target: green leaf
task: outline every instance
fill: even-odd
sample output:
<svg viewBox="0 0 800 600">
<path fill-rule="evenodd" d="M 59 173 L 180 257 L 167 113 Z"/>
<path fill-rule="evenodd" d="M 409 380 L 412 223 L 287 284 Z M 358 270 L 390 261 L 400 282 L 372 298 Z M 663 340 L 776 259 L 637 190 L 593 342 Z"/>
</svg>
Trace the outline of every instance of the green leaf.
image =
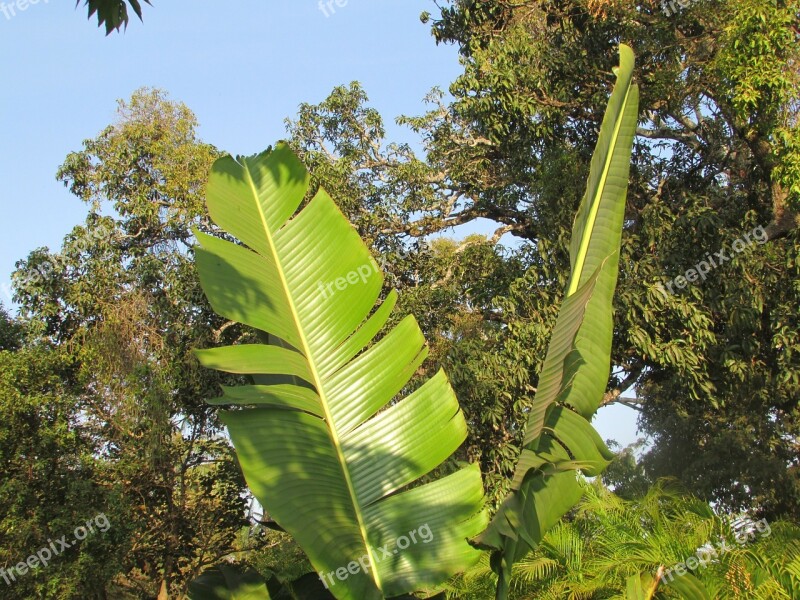
<svg viewBox="0 0 800 600">
<path fill-rule="evenodd" d="M 637 122 L 638 90 L 632 83 L 634 60 L 631 49 L 621 44 L 617 82 L 609 102 L 593 157 L 586 191 L 574 223 L 570 250 L 571 270 L 569 282 L 539 379 L 538 389 L 526 425 L 523 450 L 517 466 L 512 489 L 485 532 L 476 539 L 476 545 L 494 550 L 491 564 L 500 577 L 497 598 L 506 598 L 512 565 L 540 543 L 543 536 L 581 497 L 581 485 L 576 470 L 593 477 L 603 471 L 612 455 L 588 422 L 601 402 L 608 381 L 613 324 L 612 300 L 616 283 L 632 144 Z"/>
<path fill-rule="evenodd" d="M 236 565 L 220 564 L 206 570 L 196 579 L 189 584 L 188 595 L 191 600 L 270 600 L 272 597 L 267 587 L 267 583 L 259 573 L 252 569 L 244 569 Z"/>
<path fill-rule="evenodd" d="M 629 576 L 626 581 L 626 592 L 623 600 L 651 600 L 655 596 L 660 580 L 649 573 L 644 572 Z"/>
<path fill-rule="evenodd" d="M 623 600 L 648 600 L 642 580 L 642 576 L 638 573 L 627 578 L 626 583 L 626 592 Z"/>
<path fill-rule="evenodd" d="M 684 575 L 674 576 L 668 580 L 665 576 L 662 586 L 675 591 L 685 600 L 711 600 L 711 596 L 701 581 L 690 573 L 685 573 Z"/>
<path fill-rule="evenodd" d="M 399 397 L 428 354 L 424 339 L 415 319 L 408 315 L 389 331 L 383 330 L 397 301 L 394 292 L 376 307 L 384 278 L 365 244 L 323 189 L 298 212 L 308 189 L 309 174 L 285 144 L 278 145 L 274 151 L 247 158 L 224 157 L 215 163 L 207 187 L 208 208 L 214 221 L 244 245 L 197 233 L 196 262 L 202 287 L 216 313 L 267 333 L 267 342 L 197 351 L 198 360 L 206 367 L 253 376 L 254 385 L 226 388 L 214 404 L 230 406 L 219 414 L 227 426 L 248 484 L 271 517 L 295 538 L 336 598 L 362 600 L 395 596 L 438 584 L 478 560 L 480 553 L 466 542 L 487 525 L 480 471 L 475 464 L 420 486 L 417 481 L 445 461 L 466 438 L 466 422 L 449 382 L 441 371 L 403 399 Z"/>
<path fill-rule="evenodd" d="M 88 8 L 88 15 L 90 19 L 96 13 L 98 20 L 98 26 L 105 26 L 107 36 L 116 29 L 118 32 L 121 27 L 127 28 L 129 17 L 125 0 L 85 0 L 85 4 Z M 139 0 L 127 0 L 136 15 L 142 20 L 142 8 Z M 81 0 L 76 0 L 76 6 L 80 4 Z M 147 4 L 151 4 L 151 0 L 144 0 Z"/>
</svg>

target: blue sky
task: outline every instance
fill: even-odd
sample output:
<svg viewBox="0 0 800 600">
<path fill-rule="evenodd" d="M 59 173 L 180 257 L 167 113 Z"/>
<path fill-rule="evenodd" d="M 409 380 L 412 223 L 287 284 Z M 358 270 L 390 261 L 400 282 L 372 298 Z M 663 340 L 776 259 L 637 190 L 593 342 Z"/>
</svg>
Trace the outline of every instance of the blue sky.
<svg viewBox="0 0 800 600">
<path fill-rule="evenodd" d="M 435 45 L 428 26 L 420 23 L 420 12 L 436 10 L 431 0 L 342 0 L 321 11 L 318 0 L 239 0 L 227 3 L 192 0 L 153 0 L 154 6 L 144 6 L 144 23 L 132 20 L 127 32 L 106 37 L 72 0 L 40 0 L 21 11 L 0 8 L 0 53 L 4 58 L 0 78 L 0 205 L 4 216 L 0 241 L 0 286 L 8 283 L 16 262 L 41 245 L 57 250 L 65 233 L 84 219 L 86 207 L 55 180 L 56 170 L 70 151 L 80 150 L 82 140 L 93 137 L 114 120 L 117 99 L 127 99 L 139 86 L 160 87 L 195 111 L 203 140 L 238 155 L 256 153 L 285 135 L 283 118 L 295 116 L 299 103 L 322 101 L 336 85 L 359 80 L 386 122 L 388 141 L 415 141 L 411 134 L 392 123 L 399 114 L 418 114 L 424 110 L 422 99 L 433 86 L 446 87 L 461 71 L 455 47 Z M 635 416 L 630 408 L 612 407 L 601 411 L 596 421 L 602 435 L 627 443 L 635 439 Z M 0 301 L 8 305 L 9 299 L 0 292 Z"/>
</svg>

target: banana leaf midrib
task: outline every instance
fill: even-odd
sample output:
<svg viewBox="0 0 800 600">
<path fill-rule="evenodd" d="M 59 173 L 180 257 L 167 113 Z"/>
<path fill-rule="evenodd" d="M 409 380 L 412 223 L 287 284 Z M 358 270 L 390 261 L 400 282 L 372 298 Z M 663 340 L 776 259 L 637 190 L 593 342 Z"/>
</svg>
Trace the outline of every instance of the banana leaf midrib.
<svg viewBox="0 0 800 600">
<path fill-rule="evenodd" d="M 371 564 L 375 564 L 375 557 L 368 540 L 364 519 L 358 502 L 356 493 L 339 438 L 328 404 L 319 374 L 303 329 L 291 291 L 273 238 L 260 203 L 258 192 L 252 178 L 247 162 L 243 161 L 244 172 L 254 200 L 269 247 L 275 261 L 276 268 L 301 342 L 301 351 L 307 361 L 313 379 L 312 383 L 317 391 L 329 434 L 339 462 L 352 503 L 354 512 L 362 539 Z M 379 590 L 383 590 L 378 569 L 373 569 L 372 573 L 376 585 Z"/>
</svg>

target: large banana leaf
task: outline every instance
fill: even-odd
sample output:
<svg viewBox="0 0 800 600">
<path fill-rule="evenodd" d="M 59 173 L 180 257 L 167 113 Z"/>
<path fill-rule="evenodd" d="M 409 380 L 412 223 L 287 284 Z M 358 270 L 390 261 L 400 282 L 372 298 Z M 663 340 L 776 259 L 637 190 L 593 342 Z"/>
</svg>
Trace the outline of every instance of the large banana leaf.
<svg viewBox="0 0 800 600">
<path fill-rule="evenodd" d="M 254 384 L 226 388 L 216 404 L 233 406 L 221 411 L 250 488 L 272 518 L 296 539 L 337 599 L 377 600 L 437 584 L 477 560 L 480 554 L 465 541 L 481 532 L 487 523 L 479 468 L 475 464 L 423 485 L 409 487 L 448 458 L 466 438 L 466 422 L 444 372 L 440 372 L 402 400 L 397 398 L 428 353 L 416 320 L 411 315 L 380 337 L 397 298 L 393 292 L 376 308 L 383 278 L 367 247 L 323 189 L 298 212 L 310 182 L 305 168 L 283 143 L 273 151 L 246 158 L 223 157 L 214 164 L 207 187 L 207 206 L 214 221 L 244 245 L 197 233 L 196 261 L 201 284 L 215 312 L 265 332 L 268 343 L 239 345 L 197 351 L 204 367 L 253 376 Z"/>
<path fill-rule="evenodd" d="M 571 273 L 565 298 L 559 313 L 539 380 L 538 389 L 525 429 L 524 445 L 517 467 L 512 489 L 485 532 L 476 540 L 479 546 L 493 549 L 492 566 L 499 576 L 498 598 L 506 598 L 512 565 L 539 544 L 543 536 L 581 497 L 581 486 L 576 470 L 593 477 L 606 467 L 611 454 L 589 422 L 601 401 L 608 381 L 613 327 L 612 300 L 616 283 L 632 143 L 637 122 L 638 90 L 631 82 L 634 62 L 632 50 L 621 44 L 617 81 L 604 118 L 592 162 L 586 192 L 574 223 L 570 251 Z"/>
</svg>

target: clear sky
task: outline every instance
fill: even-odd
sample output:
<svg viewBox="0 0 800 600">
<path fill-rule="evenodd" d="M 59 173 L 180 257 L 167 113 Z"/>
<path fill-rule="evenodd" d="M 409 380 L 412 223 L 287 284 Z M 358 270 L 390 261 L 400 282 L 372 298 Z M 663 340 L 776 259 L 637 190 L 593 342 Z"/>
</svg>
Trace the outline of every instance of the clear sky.
<svg viewBox="0 0 800 600">
<path fill-rule="evenodd" d="M 73 0 L 39 0 L 36 4 L 5 0 L 0 7 L 0 128 L 0 206 L 3 215 L 0 242 L 0 303 L 10 304 L 4 292 L 16 262 L 37 247 L 59 248 L 64 235 L 85 217 L 86 207 L 55 180 L 56 170 L 70 151 L 80 150 L 83 139 L 92 138 L 115 119 L 116 99 L 127 99 L 139 86 L 161 87 L 196 113 L 203 140 L 234 154 L 253 154 L 285 136 L 283 118 L 295 116 L 300 102 L 320 103 L 335 86 L 359 80 L 386 122 L 388 141 L 415 141 L 409 132 L 392 124 L 399 114 L 420 114 L 424 109 L 422 99 L 434 85 L 445 89 L 461 71 L 455 47 L 435 45 L 428 25 L 420 24 L 419 15 L 424 10 L 436 12 L 432 0 L 339 0 L 323 11 L 318 0 L 237 0 L 223 3 L 206 0 L 153 0 L 154 6 L 144 6 L 144 24 L 133 18 L 127 32 L 106 36 Z M 602 436 L 627 443 L 635 439 L 635 417 L 631 409 L 612 407 L 601 411 L 596 420 Z"/>
</svg>

